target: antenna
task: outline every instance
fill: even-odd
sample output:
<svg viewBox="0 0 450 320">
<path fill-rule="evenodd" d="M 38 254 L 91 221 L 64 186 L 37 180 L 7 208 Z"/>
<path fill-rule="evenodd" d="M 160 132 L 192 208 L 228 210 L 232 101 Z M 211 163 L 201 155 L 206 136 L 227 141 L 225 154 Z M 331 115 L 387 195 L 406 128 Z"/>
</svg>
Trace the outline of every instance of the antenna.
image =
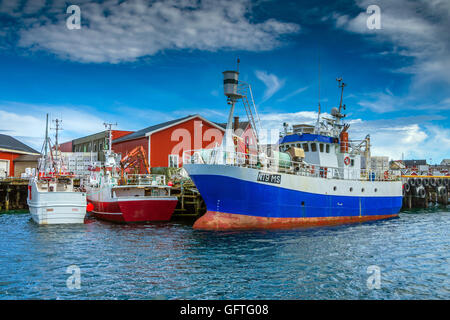
<svg viewBox="0 0 450 320">
<path fill-rule="evenodd" d="M 343 81 L 342 77 L 340 77 L 335 80 L 338 81 L 338 87 L 341 88 L 341 95 L 339 107 L 339 114 L 341 111 L 342 107 L 343 107 L 345 111 L 345 105 L 342 105 L 343 99 L 343 94 L 344 88 L 346 85 Z"/>
<path fill-rule="evenodd" d="M 321 68 L 320 61 L 320 52 L 318 52 L 318 113 L 316 126 L 316 130 L 319 131 L 319 126 L 321 110 L 320 99 L 320 70 L 321 72 L 320 66 Z M 318 131 L 317 133 L 319 133 Z"/>
<path fill-rule="evenodd" d="M 57 168 L 58 172 L 61 168 L 61 164 L 58 162 L 59 158 L 59 149 L 58 136 L 59 130 L 62 130 L 61 126 L 62 122 L 63 121 L 57 118 L 56 119 L 51 121 L 55 123 L 55 146 L 54 144 L 55 153 L 54 166 L 57 166 L 56 170 Z M 49 151 L 52 153 L 52 150 Z"/>
<path fill-rule="evenodd" d="M 55 124 L 55 148 L 57 149 L 59 147 L 58 142 L 58 131 L 63 129 L 61 128 L 62 120 L 61 120 L 57 118 L 51 122 L 54 122 Z"/>
<path fill-rule="evenodd" d="M 117 122 L 115 123 L 105 123 L 107 122 L 103 123 L 103 124 L 108 132 L 109 136 L 108 137 L 108 149 L 111 154 L 112 148 L 112 126 L 117 126 Z"/>
<path fill-rule="evenodd" d="M 237 71 L 239 74 L 239 70 L 240 60 L 238 56 L 237 61 Z"/>
</svg>

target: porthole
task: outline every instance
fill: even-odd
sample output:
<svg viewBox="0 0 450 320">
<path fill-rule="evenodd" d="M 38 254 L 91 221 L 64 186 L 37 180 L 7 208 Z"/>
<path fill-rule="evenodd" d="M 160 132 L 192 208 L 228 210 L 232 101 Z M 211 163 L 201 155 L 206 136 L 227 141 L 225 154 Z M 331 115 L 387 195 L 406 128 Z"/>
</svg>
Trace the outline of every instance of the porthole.
<svg viewBox="0 0 450 320">
<path fill-rule="evenodd" d="M 302 200 L 301 205 L 304 206 L 305 204 L 304 200 L 303 202 Z"/>
<path fill-rule="evenodd" d="M 366 190 L 363 188 L 362 187 L 361 192 L 364 192 Z"/>
<path fill-rule="evenodd" d="M 378 191 L 376 187 L 374 190 L 374 192 L 377 192 Z"/>
<path fill-rule="evenodd" d="M 353 188 L 351 186 L 349 190 L 350 190 L 351 193 L 353 190 Z"/>
<path fill-rule="evenodd" d="M 335 185 L 333 188 L 333 191 L 336 191 L 337 189 L 337 187 Z"/>
</svg>

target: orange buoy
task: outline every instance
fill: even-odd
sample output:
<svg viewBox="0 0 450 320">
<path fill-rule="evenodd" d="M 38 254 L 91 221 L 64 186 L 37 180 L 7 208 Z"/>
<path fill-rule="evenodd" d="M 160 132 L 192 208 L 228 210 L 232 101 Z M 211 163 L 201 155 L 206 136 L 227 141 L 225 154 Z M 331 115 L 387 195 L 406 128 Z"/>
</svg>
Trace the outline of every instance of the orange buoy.
<svg viewBox="0 0 450 320">
<path fill-rule="evenodd" d="M 93 204 L 89 202 L 86 207 L 86 211 L 88 212 L 92 212 L 94 210 L 94 206 Z"/>
</svg>

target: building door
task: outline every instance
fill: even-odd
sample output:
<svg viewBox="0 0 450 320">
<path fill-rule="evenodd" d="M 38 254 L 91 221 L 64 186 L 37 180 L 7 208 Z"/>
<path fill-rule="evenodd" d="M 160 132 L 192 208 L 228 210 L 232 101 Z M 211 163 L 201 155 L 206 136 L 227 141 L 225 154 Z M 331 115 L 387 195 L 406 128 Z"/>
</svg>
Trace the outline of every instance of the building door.
<svg viewBox="0 0 450 320">
<path fill-rule="evenodd" d="M 9 176 L 9 161 L 5 160 L 0 160 L 0 178 L 5 178 Z"/>
</svg>

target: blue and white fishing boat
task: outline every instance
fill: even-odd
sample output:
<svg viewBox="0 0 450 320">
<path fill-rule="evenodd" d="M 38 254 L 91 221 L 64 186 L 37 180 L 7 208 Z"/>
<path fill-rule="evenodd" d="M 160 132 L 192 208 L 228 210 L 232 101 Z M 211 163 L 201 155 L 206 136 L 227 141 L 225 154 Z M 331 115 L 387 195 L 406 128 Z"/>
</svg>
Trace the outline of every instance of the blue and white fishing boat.
<svg viewBox="0 0 450 320">
<path fill-rule="evenodd" d="M 257 138 L 260 130 L 258 116 L 249 85 L 238 81 L 238 71 L 225 71 L 224 76 L 224 90 L 231 108 L 226 132 L 221 145 L 215 149 L 186 151 L 184 155 L 184 166 L 200 192 L 207 206 L 207 213 L 196 221 L 193 228 L 208 230 L 259 229 L 287 228 L 350 223 L 397 217 L 402 204 L 402 183 L 400 177 L 389 171 L 372 170 L 370 166 L 370 137 L 357 141 L 349 141 L 348 136 L 349 125 L 343 122 L 345 106 L 341 103 L 345 84 L 339 79 L 339 86 L 342 90 L 339 108 L 333 108 L 329 117 L 321 116 L 319 103 L 319 116 L 315 125 L 294 125 L 290 131 L 287 123 L 276 148 L 266 148 L 259 144 L 257 154 L 244 154 L 236 151 L 232 135 L 232 120 L 236 102 L 242 101 Z"/>
</svg>

